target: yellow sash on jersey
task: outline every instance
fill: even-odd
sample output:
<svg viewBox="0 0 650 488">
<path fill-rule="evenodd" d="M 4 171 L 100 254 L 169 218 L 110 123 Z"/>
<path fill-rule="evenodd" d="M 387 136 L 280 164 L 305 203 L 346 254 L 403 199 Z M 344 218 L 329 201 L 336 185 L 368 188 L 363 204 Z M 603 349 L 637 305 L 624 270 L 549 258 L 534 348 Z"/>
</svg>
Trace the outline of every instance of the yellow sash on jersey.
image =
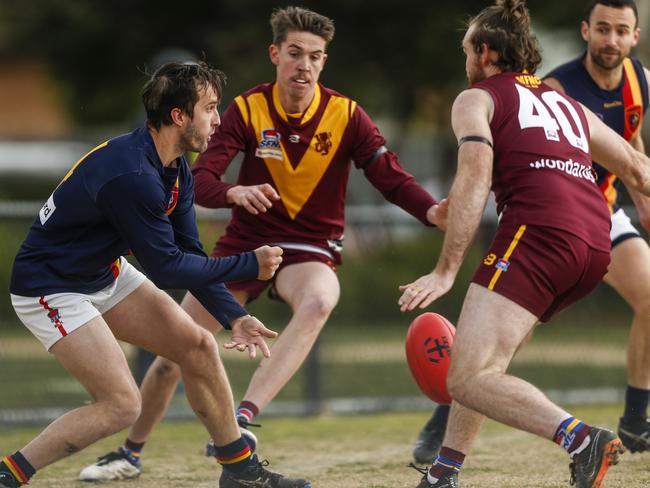
<svg viewBox="0 0 650 488">
<path fill-rule="evenodd" d="M 258 156 L 262 158 L 271 175 L 285 207 L 291 219 L 295 219 L 321 180 L 336 154 L 356 104 L 347 98 L 332 96 L 329 101 L 307 150 L 295 168 L 290 162 L 284 147 L 285 141 L 279 140 L 279 151 L 271 154 L 261 151 Z M 253 93 L 246 100 L 250 112 L 246 108 L 246 104 L 241 97 L 237 97 L 236 102 L 239 107 L 245 122 L 250 121 L 260 147 L 263 141 L 262 130 L 275 130 L 267 101 L 263 93 Z M 327 152 L 319 151 L 319 145 L 323 142 L 317 137 L 321 134 L 326 134 L 331 146 Z M 312 118 L 318 106 L 312 104 L 303 117 L 303 123 L 307 117 Z M 277 112 L 286 120 L 286 116 L 280 107 Z M 281 160 L 279 155 L 281 150 Z"/>
<path fill-rule="evenodd" d="M 642 126 L 643 114 L 643 98 L 640 83 L 631 58 L 625 58 L 623 64 L 625 75 L 625 82 L 623 88 L 624 116 L 624 138 L 628 141 L 637 136 Z"/>
</svg>

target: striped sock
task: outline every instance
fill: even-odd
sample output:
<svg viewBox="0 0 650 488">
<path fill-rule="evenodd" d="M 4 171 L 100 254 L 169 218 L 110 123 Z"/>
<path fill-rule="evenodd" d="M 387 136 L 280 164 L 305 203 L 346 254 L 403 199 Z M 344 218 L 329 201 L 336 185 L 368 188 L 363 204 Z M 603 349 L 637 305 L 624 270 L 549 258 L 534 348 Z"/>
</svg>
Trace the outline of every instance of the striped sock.
<svg viewBox="0 0 650 488">
<path fill-rule="evenodd" d="M 252 454 L 251 449 L 247 442 L 241 437 L 239 439 L 225 446 L 216 446 L 217 454 L 216 458 L 219 464 L 226 470 L 238 473 L 244 470 L 250 464 Z"/>
<path fill-rule="evenodd" d="M 21 484 L 27 484 L 36 471 L 33 467 L 21 453 L 18 451 L 12 455 L 4 457 L 0 462 L 0 471 L 8 472 Z"/>
<path fill-rule="evenodd" d="M 239 405 L 236 415 L 237 417 L 242 416 L 246 418 L 247 422 L 251 422 L 255 416 L 259 414 L 259 409 L 254 403 L 247 401 L 242 401 Z"/>
<path fill-rule="evenodd" d="M 141 452 L 145 443 L 136 443 L 127 438 L 122 448 L 125 454 L 129 456 L 135 465 L 139 466 L 140 464 Z"/>
<path fill-rule="evenodd" d="M 443 476 L 449 473 L 459 473 L 465 458 L 464 454 L 460 452 L 443 446 L 433 464 L 429 470 L 427 477 L 429 483 L 434 484 Z"/>
<path fill-rule="evenodd" d="M 571 457 L 580 452 L 588 445 L 591 439 L 589 435 L 591 431 L 591 427 L 572 416 L 570 416 L 561 422 L 554 436 L 553 440 L 567 451 Z"/>
</svg>

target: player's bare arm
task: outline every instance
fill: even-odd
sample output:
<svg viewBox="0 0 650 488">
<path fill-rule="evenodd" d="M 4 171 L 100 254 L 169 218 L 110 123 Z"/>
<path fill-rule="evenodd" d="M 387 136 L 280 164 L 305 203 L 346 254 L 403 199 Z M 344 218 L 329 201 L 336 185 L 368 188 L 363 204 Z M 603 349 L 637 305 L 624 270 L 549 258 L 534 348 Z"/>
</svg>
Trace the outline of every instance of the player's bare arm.
<svg viewBox="0 0 650 488">
<path fill-rule="evenodd" d="M 632 188 L 628 188 L 629 193 L 639 214 L 639 220 L 646 232 L 650 232 L 650 198 Z M 636 150 L 644 154 L 645 154 L 645 145 L 639 133 L 634 138 L 628 141 L 631 146 Z"/>
<path fill-rule="evenodd" d="M 564 88 L 560 82 L 556 78 L 550 77 L 549 78 L 545 78 L 544 77 L 543 82 L 552 88 L 560 93 L 565 94 L 565 92 Z"/>
<path fill-rule="evenodd" d="M 255 215 L 265 212 L 272 207 L 274 201 L 280 200 L 280 197 L 276 190 L 268 182 L 260 185 L 244 186 L 240 185 L 230 188 L 225 195 L 228 203 L 244 207 L 249 212 Z"/>
<path fill-rule="evenodd" d="M 459 141 L 468 136 L 485 139 L 482 141 L 472 140 L 461 144 L 459 148 L 457 173 L 450 192 L 449 219 L 441 254 L 434 270 L 429 274 L 399 288 L 403 293 L 398 302 L 402 311 L 412 310 L 418 306 L 425 308 L 451 288 L 464 257 L 479 225 L 490 192 L 493 159 L 492 138 L 489 122 L 493 108 L 492 98 L 485 91 L 477 89 L 471 89 L 465 91 L 458 96 L 452 108 L 452 123 L 454 132 Z"/>
<path fill-rule="evenodd" d="M 627 187 L 638 191 L 650 197 L 650 159 L 644 154 L 636 150 L 619 135 L 605 124 L 594 114 L 590 110 L 583 106 L 589 125 L 591 141 L 591 150 L 593 159 L 623 180 Z"/>
</svg>

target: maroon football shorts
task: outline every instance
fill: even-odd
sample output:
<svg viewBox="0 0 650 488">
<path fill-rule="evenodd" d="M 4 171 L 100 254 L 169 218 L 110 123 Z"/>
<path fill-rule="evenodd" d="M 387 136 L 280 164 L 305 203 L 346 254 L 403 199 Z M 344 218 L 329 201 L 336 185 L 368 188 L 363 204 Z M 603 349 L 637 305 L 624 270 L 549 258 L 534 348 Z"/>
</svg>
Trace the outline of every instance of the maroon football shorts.
<svg viewBox="0 0 650 488">
<path fill-rule="evenodd" d="M 275 276 L 273 279 L 267 281 L 261 280 L 253 280 L 231 281 L 225 283 L 228 289 L 232 291 L 242 291 L 248 294 L 248 303 L 257 298 L 270 284 L 269 297 L 282 301 L 274 287 Z M 336 273 L 336 265 L 334 261 L 324 254 L 301 250 L 283 249 L 282 262 L 275 275 L 276 277 L 281 269 L 289 265 L 307 262 L 321 262 L 327 265 Z M 212 257 L 220 257 L 229 256 L 245 252 L 250 250 L 224 244 L 218 241 L 212 253 Z"/>
<path fill-rule="evenodd" d="M 595 250 L 579 238 L 568 232 L 550 227 L 503 224 L 499 224 L 495 237 L 472 281 L 493 291 L 511 300 L 531 312 L 544 323 L 569 305 L 590 293 L 598 284 L 606 273 L 610 260 L 609 252 Z"/>
</svg>

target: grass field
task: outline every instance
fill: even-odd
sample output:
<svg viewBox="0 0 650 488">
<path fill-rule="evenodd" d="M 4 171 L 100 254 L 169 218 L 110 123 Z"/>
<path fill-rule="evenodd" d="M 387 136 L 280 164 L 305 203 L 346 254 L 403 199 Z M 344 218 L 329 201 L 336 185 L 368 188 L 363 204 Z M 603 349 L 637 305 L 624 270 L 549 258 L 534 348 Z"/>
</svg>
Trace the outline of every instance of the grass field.
<svg viewBox="0 0 650 488">
<path fill-rule="evenodd" d="M 410 461 L 412 441 L 427 415 L 422 413 L 392 414 L 306 418 L 277 418 L 263 419 L 263 428 L 259 430 L 260 454 L 271 461 L 270 467 L 287 475 L 302 476 L 311 480 L 315 488 L 414 488 L 419 481 L 419 474 L 406 466 Z M 462 488 L 496 487 L 500 488 L 569 487 L 568 457 L 560 448 L 552 443 L 492 422 L 487 422 L 475 447 L 466 461 L 461 478 Z M 143 452 L 144 472 L 140 479 L 113 484 L 127 488 L 216 488 L 219 469 L 212 461 L 201 455 L 206 436 L 198 422 L 162 423 Z M 123 433 L 95 444 L 75 456 L 42 470 L 30 484 L 35 488 L 88 488 L 87 484 L 75 481 L 79 469 L 107 451 L 115 449 L 123 439 Z M 610 470 L 605 487 L 641 488 L 650 486 L 650 454 L 633 454 L 625 453 L 619 465 Z M 622 408 L 615 405 L 576 408 L 572 412 L 586 421 L 613 428 Z M 0 429 L 0 453 L 12 452 L 30 439 L 38 429 Z"/>
<path fill-rule="evenodd" d="M 326 328 L 321 337 L 321 373 L 323 398 L 375 397 L 412 397 L 420 394 L 409 373 L 404 354 L 404 340 L 407 324 L 377 324 L 371 325 L 338 323 Z M 607 327 L 576 323 L 565 323 L 541 327 L 531 343 L 522 350 L 515 359 L 510 371 L 531 381 L 544 390 L 551 389 L 612 387 L 623 388 L 626 380 L 625 361 L 627 329 L 618 327 Z M 87 393 L 42 347 L 23 327 L 0 331 L 0 371 L 3 377 L 3 392 L 0 396 L 0 409 L 50 407 L 72 407 L 89 400 Z M 236 399 L 241 397 L 257 364 L 240 353 L 222 350 L 223 355 Z M 304 368 L 288 383 L 278 397 L 278 401 L 290 401 L 302 399 L 305 381 Z M 217 336 L 219 342 L 224 342 L 227 333 Z"/>
</svg>

